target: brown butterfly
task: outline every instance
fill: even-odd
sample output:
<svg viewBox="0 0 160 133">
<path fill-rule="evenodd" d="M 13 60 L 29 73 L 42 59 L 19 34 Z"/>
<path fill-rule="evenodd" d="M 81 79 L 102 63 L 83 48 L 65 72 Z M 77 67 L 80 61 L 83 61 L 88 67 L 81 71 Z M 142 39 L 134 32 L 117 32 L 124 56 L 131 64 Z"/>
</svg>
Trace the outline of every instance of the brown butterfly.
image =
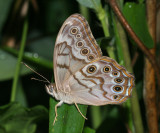
<svg viewBox="0 0 160 133">
<path fill-rule="evenodd" d="M 54 50 L 54 58 L 53 62 L 54 66 L 54 72 L 55 84 L 53 84 L 48 81 L 49 85 L 46 85 L 46 89 L 48 93 L 56 99 L 60 101 L 55 107 L 55 112 L 56 114 L 54 122 L 55 123 L 57 116 L 57 107 L 62 105 L 62 103 L 75 104 L 78 110 L 85 119 L 87 118 L 80 112 L 77 104 L 92 105 L 98 106 L 102 105 L 111 104 L 119 104 L 125 101 L 129 97 L 131 96 L 132 89 L 134 86 L 134 76 L 128 72 L 126 70 L 123 66 L 119 65 L 116 61 L 108 57 L 103 56 L 100 48 L 97 43 L 92 34 L 89 26 L 87 22 L 84 17 L 79 14 L 73 14 L 65 21 L 60 30 L 57 37 Z"/>
</svg>

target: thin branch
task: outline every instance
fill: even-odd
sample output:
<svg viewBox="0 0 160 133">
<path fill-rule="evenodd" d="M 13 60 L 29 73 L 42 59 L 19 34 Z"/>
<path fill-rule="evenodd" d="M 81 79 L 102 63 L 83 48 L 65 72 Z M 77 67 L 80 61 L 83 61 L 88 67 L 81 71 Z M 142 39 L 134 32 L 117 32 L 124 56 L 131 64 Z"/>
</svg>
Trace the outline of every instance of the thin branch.
<svg viewBox="0 0 160 133">
<path fill-rule="evenodd" d="M 148 132 L 151 133 L 158 133 L 158 118 L 157 103 L 156 99 L 157 101 L 156 94 L 157 96 L 156 89 L 157 91 L 156 85 L 155 74 L 155 70 L 154 70 L 152 65 L 149 61 L 149 60 L 145 58 L 144 81 L 143 93 L 144 95 L 144 101 L 146 109 L 146 118 L 148 126 Z M 151 35 L 154 42 L 154 48 L 149 50 L 155 57 L 156 53 L 156 0 L 146 0 L 146 4 L 147 20 L 149 31 Z"/>
</svg>

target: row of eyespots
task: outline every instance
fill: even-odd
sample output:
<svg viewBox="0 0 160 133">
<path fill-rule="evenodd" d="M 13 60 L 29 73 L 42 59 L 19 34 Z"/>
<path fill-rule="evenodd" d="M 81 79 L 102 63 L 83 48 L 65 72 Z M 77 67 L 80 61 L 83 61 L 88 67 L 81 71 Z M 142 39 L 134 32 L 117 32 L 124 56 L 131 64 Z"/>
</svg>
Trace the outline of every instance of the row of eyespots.
<svg viewBox="0 0 160 133">
<path fill-rule="evenodd" d="M 87 59 L 90 61 L 94 60 L 95 56 L 93 54 L 89 54 L 90 52 L 88 48 L 84 48 L 83 49 L 84 45 L 83 41 L 78 41 L 76 44 L 76 45 L 78 48 L 82 48 L 80 52 L 82 54 L 80 55 L 87 56 Z M 81 38 L 81 34 L 77 34 L 78 32 L 78 28 L 76 27 L 72 27 L 74 28 L 71 28 L 70 32 L 72 35 L 76 35 L 76 38 Z"/>
<path fill-rule="evenodd" d="M 94 73 L 96 71 L 97 67 L 94 65 L 92 65 L 88 67 L 87 70 L 88 73 Z M 103 71 L 105 73 L 107 73 L 111 71 L 111 70 L 110 66 L 104 66 Z"/>
<path fill-rule="evenodd" d="M 97 68 L 95 65 L 92 65 L 87 68 L 87 72 L 91 74 L 95 72 Z M 111 68 L 109 66 L 105 66 L 103 69 L 103 72 L 107 73 L 110 72 Z M 125 80 L 122 78 L 116 78 L 113 80 L 117 83 L 121 83 Z M 113 76 L 117 76 L 117 72 L 113 72 L 112 74 Z"/>
<path fill-rule="evenodd" d="M 70 32 L 72 35 L 76 35 L 76 38 L 81 38 L 81 34 L 77 34 L 78 32 L 78 28 L 76 27 L 72 27 L 74 28 L 71 28 Z"/>
<path fill-rule="evenodd" d="M 82 49 L 81 49 L 80 53 L 82 54 L 80 55 L 87 56 L 87 59 L 90 61 L 94 60 L 95 56 L 93 54 L 89 54 L 90 52 L 88 48 L 84 48 Z"/>
<path fill-rule="evenodd" d="M 104 74 L 105 73 L 109 73 L 111 71 L 111 67 L 109 66 L 104 66 L 103 69 Z M 94 68 L 96 70 L 98 68 L 94 65 L 92 65 L 88 67 L 87 71 L 88 73 L 92 73 L 96 71 L 91 71 L 90 72 L 90 68 Z M 113 76 L 117 76 L 118 74 L 119 73 L 115 71 L 113 72 L 112 73 Z"/>
<path fill-rule="evenodd" d="M 120 92 L 124 89 L 120 86 L 118 85 L 113 87 L 113 91 L 118 92 Z M 118 101 L 119 96 L 117 95 L 113 95 L 113 99 L 116 100 L 117 99 Z"/>
</svg>

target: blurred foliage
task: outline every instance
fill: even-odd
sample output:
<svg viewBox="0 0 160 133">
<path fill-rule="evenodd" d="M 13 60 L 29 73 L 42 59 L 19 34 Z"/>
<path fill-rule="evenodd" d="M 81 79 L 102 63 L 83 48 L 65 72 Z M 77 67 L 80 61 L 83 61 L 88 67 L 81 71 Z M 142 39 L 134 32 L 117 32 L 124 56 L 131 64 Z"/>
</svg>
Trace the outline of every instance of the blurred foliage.
<svg viewBox="0 0 160 133">
<path fill-rule="evenodd" d="M 36 131 L 36 127 L 37 125 L 33 122 L 41 120 L 47 119 L 47 117 L 48 113 L 46 108 L 42 106 L 36 106 L 30 109 L 31 108 L 25 108 L 20 105 L 20 103 L 11 103 L 0 107 L 0 132 L 3 133 L 7 133 L 11 132 L 18 133 L 26 133 L 26 132 L 30 133 L 34 133 Z"/>
<path fill-rule="evenodd" d="M 141 38 L 141 40 L 145 45 L 145 46 L 149 48 L 153 48 L 154 44 L 154 43 L 149 33 L 147 26 L 146 16 L 145 9 L 145 5 L 144 3 L 140 4 L 138 4 L 131 2 L 127 2 L 129 3 L 126 3 L 123 9 L 123 12 L 125 17 L 131 26 L 134 30 L 134 31 L 139 38 Z"/>
<path fill-rule="evenodd" d="M 40 133 L 53 132 L 74 133 L 78 132 L 89 133 L 104 133 L 108 132 L 117 133 L 126 133 L 128 126 L 124 117 L 127 113 L 123 111 L 123 105 L 109 105 L 101 107 L 95 107 L 96 113 L 92 112 L 93 107 L 88 107 L 87 120 L 84 125 L 84 120 L 80 115 L 74 105 L 62 105 L 58 110 L 59 117 L 55 129 L 51 126 L 54 118 L 54 107 L 57 102 L 52 97 L 49 101 L 49 97 L 44 88 L 45 83 L 31 80 L 30 79 L 32 76 L 38 79 L 42 79 L 29 69 L 22 65 L 21 68 L 19 82 L 17 86 L 16 103 L 11 103 L 10 101 L 12 81 L 15 73 L 16 64 L 20 45 L 24 21 L 24 16 L 20 15 L 24 6 L 24 1 L 18 0 L 0 0 L 0 10 L 1 14 L 0 19 L 0 77 L 0 133 L 6 133 L 13 132 L 18 133 L 22 132 L 33 133 L 35 132 Z M 26 44 L 25 51 L 23 55 L 23 61 L 30 65 L 35 70 L 46 77 L 50 82 L 53 75 L 53 71 L 52 67 L 53 61 L 53 52 L 55 40 L 59 30 L 66 18 L 75 13 L 81 13 L 79 7 L 84 6 L 89 17 L 88 20 L 94 36 L 97 40 L 103 52 L 103 55 L 109 55 L 115 58 L 118 56 L 115 43 L 116 41 L 116 31 L 113 27 L 113 20 L 111 10 L 105 1 L 95 0 L 48 0 L 30 0 L 28 11 L 25 17 L 28 19 L 29 27 Z M 140 0 L 140 3 L 132 1 L 132 3 L 126 0 L 125 3 L 121 1 L 123 8 L 123 13 L 137 34 L 148 48 L 153 48 L 153 42 L 148 32 L 145 14 L 145 5 Z M 133 45 L 129 45 L 129 51 L 132 59 L 137 51 L 139 53 L 139 57 L 134 65 L 134 71 L 136 79 L 139 100 L 142 113 L 143 124 L 146 126 L 144 105 L 142 93 L 143 71 L 143 54 L 137 48 L 136 44 L 126 36 L 128 44 L 135 44 Z M 79 106 L 84 114 L 87 110 L 86 106 L 81 105 Z M 49 111 L 50 117 L 50 124 L 48 121 L 48 114 L 49 102 L 51 106 Z M 100 116 L 99 120 L 95 117 Z M 120 52 L 124 54 L 124 51 Z"/>
</svg>

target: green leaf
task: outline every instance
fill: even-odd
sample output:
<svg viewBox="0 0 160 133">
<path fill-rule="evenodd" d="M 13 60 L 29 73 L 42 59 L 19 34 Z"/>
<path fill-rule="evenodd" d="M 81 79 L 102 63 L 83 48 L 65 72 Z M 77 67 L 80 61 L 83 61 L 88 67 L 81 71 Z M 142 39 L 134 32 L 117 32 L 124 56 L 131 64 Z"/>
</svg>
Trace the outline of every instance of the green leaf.
<svg viewBox="0 0 160 133">
<path fill-rule="evenodd" d="M 100 7 L 98 6 L 101 6 L 101 1 L 99 0 L 77 0 L 78 2 L 84 6 L 89 7 L 87 8 L 91 8 L 96 10 Z"/>
<path fill-rule="evenodd" d="M 58 108 L 58 114 L 57 121 L 56 121 L 54 126 L 53 127 L 53 123 L 55 116 L 55 105 L 58 103 L 52 98 L 50 98 L 50 102 L 49 119 L 49 133 L 82 133 L 85 120 L 78 111 L 74 104 L 73 105 L 63 104 L 59 107 Z M 85 115 L 87 110 L 87 106 L 85 105 L 79 105 L 78 103 L 78 106 L 83 115 Z"/>
<path fill-rule="evenodd" d="M 51 61 L 53 60 L 53 53 L 54 47 L 54 43 L 56 39 L 55 35 L 54 37 L 46 36 L 48 37 L 43 37 L 38 39 L 31 42 L 30 42 L 28 46 L 26 46 L 27 50 L 33 53 L 37 54 L 38 58 L 39 56 Z M 32 35 L 32 38 L 34 38 L 34 35 Z M 36 33 L 31 33 L 34 34 Z"/>
<path fill-rule="evenodd" d="M 17 62 L 17 58 L 4 51 L 0 49 L 0 72 L 1 76 L 0 77 L 0 81 L 8 80 L 9 79 L 13 78 L 13 76 L 15 72 L 15 67 Z M 27 69 L 26 68 L 24 65 L 22 65 L 21 72 L 20 74 L 23 75 L 30 73 L 31 73 L 31 70 Z"/>
<path fill-rule="evenodd" d="M 0 129 L 1 133 L 35 133 L 36 129 L 36 126 L 35 121 L 38 121 L 42 119 L 46 119 L 48 115 L 48 112 L 46 108 L 42 106 L 38 106 L 31 108 L 32 109 L 22 107 L 19 103 L 11 103 L 7 105 L 5 105 L 0 107 Z"/>
<path fill-rule="evenodd" d="M 0 13 L 1 11 L 0 20 L 0 33 L 1 33 L 3 26 L 7 18 L 8 14 L 10 10 L 11 5 L 13 1 L 14 0 L 7 0 L 3 1 L 5 0 L 0 0 Z"/>
<path fill-rule="evenodd" d="M 125 17 L 130 25 L 133 29 L 134 31 L 140 39 L 144 44 L 145 46 L 149 48 L 153 48 L 154 44 L 154 43 L 149 33 L 147 25 L 146 16 L 145 9 L 145 5 L 143 4 L 138 4 L 130 2 L 129 2 L 127 3 L 126 3 L 123 9 L 123 12 Z"/>
<path fill-rule="evenodd" d="M 95 130 L 88 127 L 85 127 L 83 133 L 96 133 L 96 131 Z"/>
</svg>

